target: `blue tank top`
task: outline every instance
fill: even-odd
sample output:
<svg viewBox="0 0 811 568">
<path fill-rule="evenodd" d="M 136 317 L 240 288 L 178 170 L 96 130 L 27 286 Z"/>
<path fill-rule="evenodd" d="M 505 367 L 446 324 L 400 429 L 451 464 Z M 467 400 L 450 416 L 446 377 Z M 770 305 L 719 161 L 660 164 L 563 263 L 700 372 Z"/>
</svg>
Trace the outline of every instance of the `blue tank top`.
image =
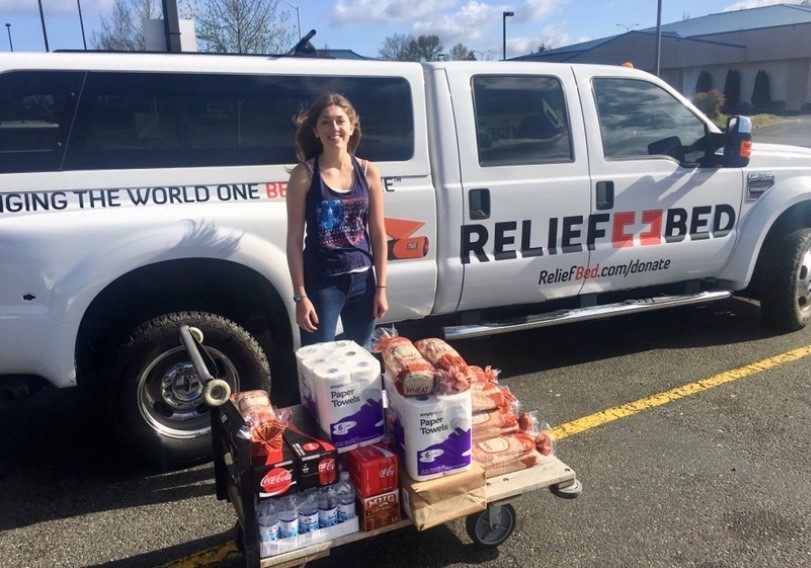
<svg viewBox="0 0 811 568">
<path fill-rule="evenodd" d="M 367 230 L 369 199 L 369 191 L 365 176 L 357 159 L 353 155 L 354 181 L 352 188 L 347 192 L 337 192 L 328 187 L 323 181 L 319 173 L 318 158 L 314 160 L 311 185 L 306 197 L 306 228 L 304 257 L 305 280 L 317 280 L 370 267 L 372 263 L 371 249 Z"/>
</svg>

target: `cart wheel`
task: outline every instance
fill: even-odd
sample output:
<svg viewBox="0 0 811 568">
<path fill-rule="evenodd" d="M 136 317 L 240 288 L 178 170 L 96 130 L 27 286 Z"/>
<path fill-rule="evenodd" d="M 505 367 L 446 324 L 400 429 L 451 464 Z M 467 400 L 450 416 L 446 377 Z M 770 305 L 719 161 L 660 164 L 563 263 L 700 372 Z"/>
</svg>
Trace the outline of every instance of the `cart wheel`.
<svg viewBox="0 0 811 568">
<path fill-rule="evenodd" d="M 245 551 L 244 532 L 241 524 L 238 520 L 233 529 L 233 539 L 236 546 L 239 551 L 244 555 Z"/>
<path fill-rule="evenodd" d="M 212 379 L 206 383 L 203 392 L 203 398 L 205 403 L 210 407 L 219 406 L 227 402 L 231 394 L 231 387 L 227 382 L 221 379 Z"/>
<path fill-rule="evenodd" d="M 489 548 L 496 547 L 508 539 L 516 526 L 516 513 L 511 504 L 497 505 L 491 504 L 483 511 L 469 515 L 466 519 L 466 530 L 471 539 L 479 546 Z"/>
<path fill-rule="evenodd" d="M 577 478 L 573 482 L 563 487 L 556 485 L 550 485 L 550 490 L 555 496 L 566 499 L 573 499 L 578 497 L 582 491 L 582 483 Z"/>
</svg>

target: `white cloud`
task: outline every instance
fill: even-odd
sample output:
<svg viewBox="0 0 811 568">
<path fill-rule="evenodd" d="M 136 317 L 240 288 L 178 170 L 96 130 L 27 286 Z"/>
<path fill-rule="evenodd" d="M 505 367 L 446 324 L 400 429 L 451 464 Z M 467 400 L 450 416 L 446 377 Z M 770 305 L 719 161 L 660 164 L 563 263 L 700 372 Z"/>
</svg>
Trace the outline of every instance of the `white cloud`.
<svg viewBox="0 0 811 568">
<path fill-rule="evenodd" d="M 408 3 L 401 0 L 339 0 L 334 7 L 332 13 L 332 21 L 338 25 L 350 25 L 354 23 L 377 22 L 397 22 L 414 19 L 418 19 L 452 7 L 457 3 L 453 0 L 412 0 Z"/>
<path fill-rule="evenodd" d="M 755 8 L 767 6 L 784 3 L 784 0 L 743 0 L 726 7 L 723 11 L 731 11 Z"/>
<path fill-rule="evenodd" d="M 526 0 L 523 5 L 515 10 L 515 17 L 522 21 L 533 21 L 542 19 L 557 11 L 560 7 L 566 3 L 566 0 Z"/>
</svg>

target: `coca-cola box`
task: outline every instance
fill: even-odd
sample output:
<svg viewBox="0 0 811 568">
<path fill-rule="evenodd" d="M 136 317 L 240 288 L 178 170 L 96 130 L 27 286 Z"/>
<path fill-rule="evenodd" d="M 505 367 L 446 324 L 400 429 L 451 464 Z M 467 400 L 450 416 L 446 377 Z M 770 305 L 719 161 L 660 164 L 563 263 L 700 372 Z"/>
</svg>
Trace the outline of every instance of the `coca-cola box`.
<svg viewBox="0 0 811 568">
<path fill-rule="evenodd" d="M 282 459 L 278 462 L 253 468 L 253 477 L 256 491 L 259 497 L 277 497 L 296 492 L 300 489 L 298 485 L 296 462 L 294 454 L 287 446 L 283 445 Z"/>
<path fill-rule="evenodd" d="M 353 484 L 361 497 L 370 497 L 398 489 L 399 485 L 398 478 L 398 461 L 397 456 L 386 443 L 380 443 L 361 447 L 348 452 L 346 459 L 346 465 L 352 479 Z"/>
<path fill-rule="evenodd" d="M 335 446 L 330 442 L 325 440 L 325 436 L 305 420 L 289 423 L 284 433 L 286 445 L 294 456 L 296 464 L 296 471 L 299 490 L 303 491 L 309 489 L 332 484 L 337 481 L 337 469 L 338 452 Z"/>
</svg>

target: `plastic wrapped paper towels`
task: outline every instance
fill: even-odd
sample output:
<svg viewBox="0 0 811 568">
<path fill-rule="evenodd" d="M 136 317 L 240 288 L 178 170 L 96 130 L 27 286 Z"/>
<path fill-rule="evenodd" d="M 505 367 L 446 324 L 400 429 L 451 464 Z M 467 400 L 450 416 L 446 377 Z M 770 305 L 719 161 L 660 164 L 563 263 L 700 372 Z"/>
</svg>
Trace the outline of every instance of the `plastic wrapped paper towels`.
<svg viewBox="0 0 811 568">
<path fill-rule="evenodd" d="M 399 394 L 390 377 L 385 375 L 385 384 L 393 437 L 401 452 L 407 473 L 414 481 L 422 481 L 467 470 L 472 466 L 472 409 L 470 391 L 449 395 L 423 395 L 406 397 Z"/>
<path fill-rule="evenodd" d="M 370 353 L 353 341 L 338 341 L 317 344 L 300 348 L 296 353 L 299 376 L 299 385 L 302 403 L 327 434 L 340 453 L 346 451 L 384 439 L 384 430 L 381 369 L 379 361 Z"/>
</svg>

